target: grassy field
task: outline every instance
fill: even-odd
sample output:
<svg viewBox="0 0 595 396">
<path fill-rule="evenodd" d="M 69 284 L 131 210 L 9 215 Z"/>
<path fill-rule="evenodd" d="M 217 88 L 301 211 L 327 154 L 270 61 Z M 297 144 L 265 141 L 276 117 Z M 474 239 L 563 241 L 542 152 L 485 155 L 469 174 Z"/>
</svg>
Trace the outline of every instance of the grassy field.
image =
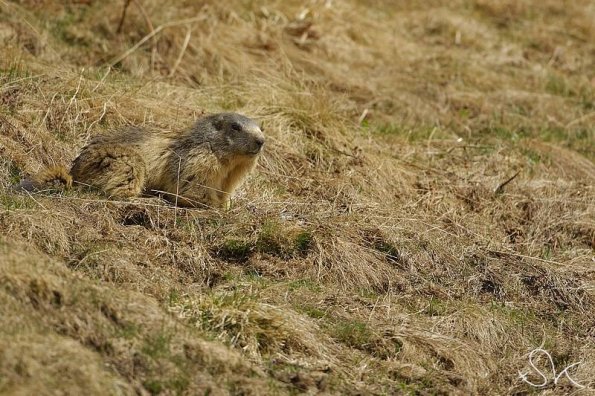
<svg viewBox="0 0 595 396">
<path fill-rule="evenodd" d="M 176 1 L 0 0 L 0 393 L 20 395 L 195 394 L 370 394 L 465 395 L 512 394 L 585 395 L 595 393 L 595 2 L 587 0 L 286 0 Z M 230 211 L 180 209 L 152 197 L 119 202 L 82 190 L 27 195 L 10 190 L 19 180 L 52 165 L 68 165 L 91 136 L 129 124 L 183 130 L 200 114 L 233 110 L 260 120 L 268 137 L 264 155 L 255 173 L 234 198 Z M 530 353 L 538 347 L 551 354 L 556 373 L 576 362 L 557 383 L 544 353 L 533 356 L 537 370 L 530 366 Z"/>
</svg>

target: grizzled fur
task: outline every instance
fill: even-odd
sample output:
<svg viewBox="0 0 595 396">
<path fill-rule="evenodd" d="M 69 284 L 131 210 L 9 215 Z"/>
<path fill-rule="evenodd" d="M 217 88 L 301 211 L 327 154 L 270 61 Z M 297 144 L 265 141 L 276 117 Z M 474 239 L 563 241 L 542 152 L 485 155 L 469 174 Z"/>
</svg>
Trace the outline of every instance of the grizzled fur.
<svg viewBox="0 0 595 396">
<path fill-rule="evenodd" d="M 122 198 L 137 196 L 143 193 L 160 194 L 180 206 L 199 206 L 228 207 L 233 193 L 255 166 L 264 142 L 264 136 L 259 126 L 249 118 L 235 113 L 220 113 L 201 118 L 189 129 L 177 132 L 159 131 L 150 131 L 140 128 L 128 128 L 109 135 L 98 136 L 82 149 L 81 153 L 74 161 L 70 172 L 75 183 L 92 186 L 102 190 L 111 197 Z"/>
</svg>

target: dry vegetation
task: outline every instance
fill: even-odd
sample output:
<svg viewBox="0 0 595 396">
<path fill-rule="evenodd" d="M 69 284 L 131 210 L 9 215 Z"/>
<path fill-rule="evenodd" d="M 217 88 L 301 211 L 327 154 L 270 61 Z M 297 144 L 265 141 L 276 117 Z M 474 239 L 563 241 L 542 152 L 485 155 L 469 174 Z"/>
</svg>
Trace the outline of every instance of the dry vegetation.
<svg viewBox="0 0 595 396">
<path fill-rule="evenodd" d="M 582 362 L 568 371 L 585 388 L 580 390 L 563 377 L 555 387 L 550 380 L 545 394 L 589 394 L 595 391 L 595 138 L 595 3 L 587 0 L 336 0 L 130 1 L 123 19 L 124 1 L 0 0 L 0 394 L 317 394 L 538 394 L 517 377 L 520 370 L 537 384 L 543 380 L 529 365 L 528 352 L 541 346 L 552 354 L 558 372 L 571 363 Z M 68 164 L 92 135 L 128 124 L 184 129 L 199 114 L 231 109 L 260 119 L 269 138 L 261 166 L 236 198 L 230 212 L 176 209 L 153 197 L 121 202 L 76 189 L 62 193 L 18 194 L 9 189 L 17 180 L 54 164 Z M 550 377 L 546 360 L 536 362 Z"/>
</svg>

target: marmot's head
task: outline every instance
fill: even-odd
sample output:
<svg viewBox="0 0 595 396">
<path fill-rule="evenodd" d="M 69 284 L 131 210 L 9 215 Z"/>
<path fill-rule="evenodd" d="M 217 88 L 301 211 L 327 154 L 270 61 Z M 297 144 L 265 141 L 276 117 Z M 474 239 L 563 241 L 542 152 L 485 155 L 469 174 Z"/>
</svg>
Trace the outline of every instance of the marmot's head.
<svg viewBox="0 0 595 396">
<path fill-rule="evenodd" d="M 244 156 L 255 156 L 259 155 L 264 144 L 265 140 L 263 132 L 257 123 L 249 118 L 236 113 L 220 113 L 206 117 L 204 120 L 210 124 L 208 140 L 214 152 L 222 157 L 235 156 L 239 155 Z"/>
</svg>

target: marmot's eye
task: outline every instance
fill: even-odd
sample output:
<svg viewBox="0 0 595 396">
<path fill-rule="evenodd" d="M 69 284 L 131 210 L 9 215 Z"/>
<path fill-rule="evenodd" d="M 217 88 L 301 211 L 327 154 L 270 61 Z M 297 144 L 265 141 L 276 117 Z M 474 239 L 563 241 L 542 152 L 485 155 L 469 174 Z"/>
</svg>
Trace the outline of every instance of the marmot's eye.
<svg viewBox="0 0 595 396">
<path fill-rule="evenodd" d="M 241 125 L 238 123 L 235 122 L 231 124 L 231 128 L 236 131 L 241 131 L 242 129 Z"/>
</svg>

